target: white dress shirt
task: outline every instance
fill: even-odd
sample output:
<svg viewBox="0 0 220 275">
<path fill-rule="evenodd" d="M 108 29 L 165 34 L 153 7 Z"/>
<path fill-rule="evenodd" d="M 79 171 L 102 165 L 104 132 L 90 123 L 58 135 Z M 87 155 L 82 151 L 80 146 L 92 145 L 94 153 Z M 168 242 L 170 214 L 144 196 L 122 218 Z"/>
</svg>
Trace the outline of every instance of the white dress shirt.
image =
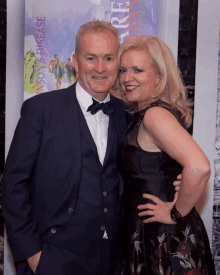
<svg viewBox="0 0 220 275">
<path fill-rule="evenodd" d="M 89 93 L 84 90 L 79 83 L 80 82 L 77 82 L 76 87 L 76 97 L 80 106 L 82 111 L 85 118 L 91 134 L 96 145 L 99 158 L 101 164 L 103 165 L 107 147 L 108 130 L 109 122 L 109 116 L 105 114 L 100 109 L 97 113 L 93 115 L 89 112 L 87 112 L 88 107 L 92 104 L 93 104 L 92 97 Z M 109 93 L 105 99 L 106 100 L 100 101 L 96 99 L 94 99 L 100 103 L 105 103 L 109 101 L 110 97 Z M 107 234 L 105 229 L 105 231 L 103 237 L 104 238 L 108 239 Z"/>
<path fill-rule="evenodd" d="M 100 110 L 95 114 L 93 115 L 89 112 L 87 112 L 88 107 L 92 104 L 93 104 L 92 97 L 89 93 L 84 90 L 77 81 L 76 88 L 76 97 L 82 110 L 83 114 L 85 118 L 90 131 L 97 148 L 99 159 L 102 165 L 103 165 L 107 147 L 108 130 L 109 120 L 109 116 L 105 114 L 104 114 L 102 110 Z M 109 93 L 105 99 L 105 100 L 101 101 L 95 100 L 101 103 L 105 103 L 109 101 L 110 97 Z"/>
</svg>

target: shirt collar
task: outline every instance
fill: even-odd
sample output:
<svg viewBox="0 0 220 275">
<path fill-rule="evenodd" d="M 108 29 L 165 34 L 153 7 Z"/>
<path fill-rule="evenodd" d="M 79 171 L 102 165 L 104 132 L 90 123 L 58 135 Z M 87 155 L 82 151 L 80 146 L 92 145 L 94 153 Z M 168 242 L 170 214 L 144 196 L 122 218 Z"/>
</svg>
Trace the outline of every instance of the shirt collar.
<svg viewBox="0 0 220 275">
<path fill-rule="evenodd" d="M 86 91 L 85 91 L 79 83 L 80 82 L 77 82 L 76 87 L 76 96 L 79 103 L 81 107 L 82 107 L 86 110 L 87 110 L 89 106 L 93 103 L 92 99 L 93 97 Z M 104 100 L 102 101 L 100 101 L 94 98 L 94 99 L 100 103 L 105 103 L 109 101 L 110 101 L 110 95 L 108 92 L 108 94 Z"/>
</svg>

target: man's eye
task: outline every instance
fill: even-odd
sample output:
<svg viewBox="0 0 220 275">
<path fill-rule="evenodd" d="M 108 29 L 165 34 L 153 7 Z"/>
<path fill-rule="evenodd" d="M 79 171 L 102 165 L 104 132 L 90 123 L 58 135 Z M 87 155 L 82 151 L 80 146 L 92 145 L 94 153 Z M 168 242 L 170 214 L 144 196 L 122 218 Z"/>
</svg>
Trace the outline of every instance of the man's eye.
<svg viewBox="0 0 220 275">
<path fill-rule="evenodd" d="M 92 61 L 94 60 L 94 57 L 87 57 L 87 60 Z"/>
<path fill-rule="evenodd" d="M 114 59 L 111 57 L 107 57 L 106 60 L 108 61 L 112 61 Z"/>
</svg>

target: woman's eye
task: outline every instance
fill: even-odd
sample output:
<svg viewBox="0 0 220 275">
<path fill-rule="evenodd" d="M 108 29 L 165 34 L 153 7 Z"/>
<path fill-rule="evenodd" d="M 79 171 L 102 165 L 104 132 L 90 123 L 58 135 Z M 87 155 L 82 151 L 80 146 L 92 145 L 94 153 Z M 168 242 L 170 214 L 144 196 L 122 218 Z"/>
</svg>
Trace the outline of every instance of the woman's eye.
<svg viewBox="0 0 220 275">
<path fill-rule="evenodd" d="M 124 73 L 125 71 L 125 69 L 119 68 L 119 73 Z"/>
<path fill-rule="evenodd" d="M 143 70 L 139 69 L 135 69 L 135 72 L 138 73 L 143 72 Z"/>
</svg>

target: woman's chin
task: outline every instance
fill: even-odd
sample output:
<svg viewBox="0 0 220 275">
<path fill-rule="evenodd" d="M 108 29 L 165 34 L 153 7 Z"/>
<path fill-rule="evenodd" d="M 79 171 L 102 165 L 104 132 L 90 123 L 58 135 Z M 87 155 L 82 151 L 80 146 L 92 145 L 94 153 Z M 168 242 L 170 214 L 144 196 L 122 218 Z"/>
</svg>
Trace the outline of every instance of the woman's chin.
<svg viewBox="0 0 220 275">
<path fill-rule="evenodd" d="M 132 101 L 129 97 L 126 96 L 126 101 L 130 103 L 133 103 L 133 99 Z"/>
<path fill-rule="evenodd" d="M 137 100 L 133 97 L 129 95 L 126 95 L 126 100 L 130 103 L 135 103 Z"/>
</svg>

